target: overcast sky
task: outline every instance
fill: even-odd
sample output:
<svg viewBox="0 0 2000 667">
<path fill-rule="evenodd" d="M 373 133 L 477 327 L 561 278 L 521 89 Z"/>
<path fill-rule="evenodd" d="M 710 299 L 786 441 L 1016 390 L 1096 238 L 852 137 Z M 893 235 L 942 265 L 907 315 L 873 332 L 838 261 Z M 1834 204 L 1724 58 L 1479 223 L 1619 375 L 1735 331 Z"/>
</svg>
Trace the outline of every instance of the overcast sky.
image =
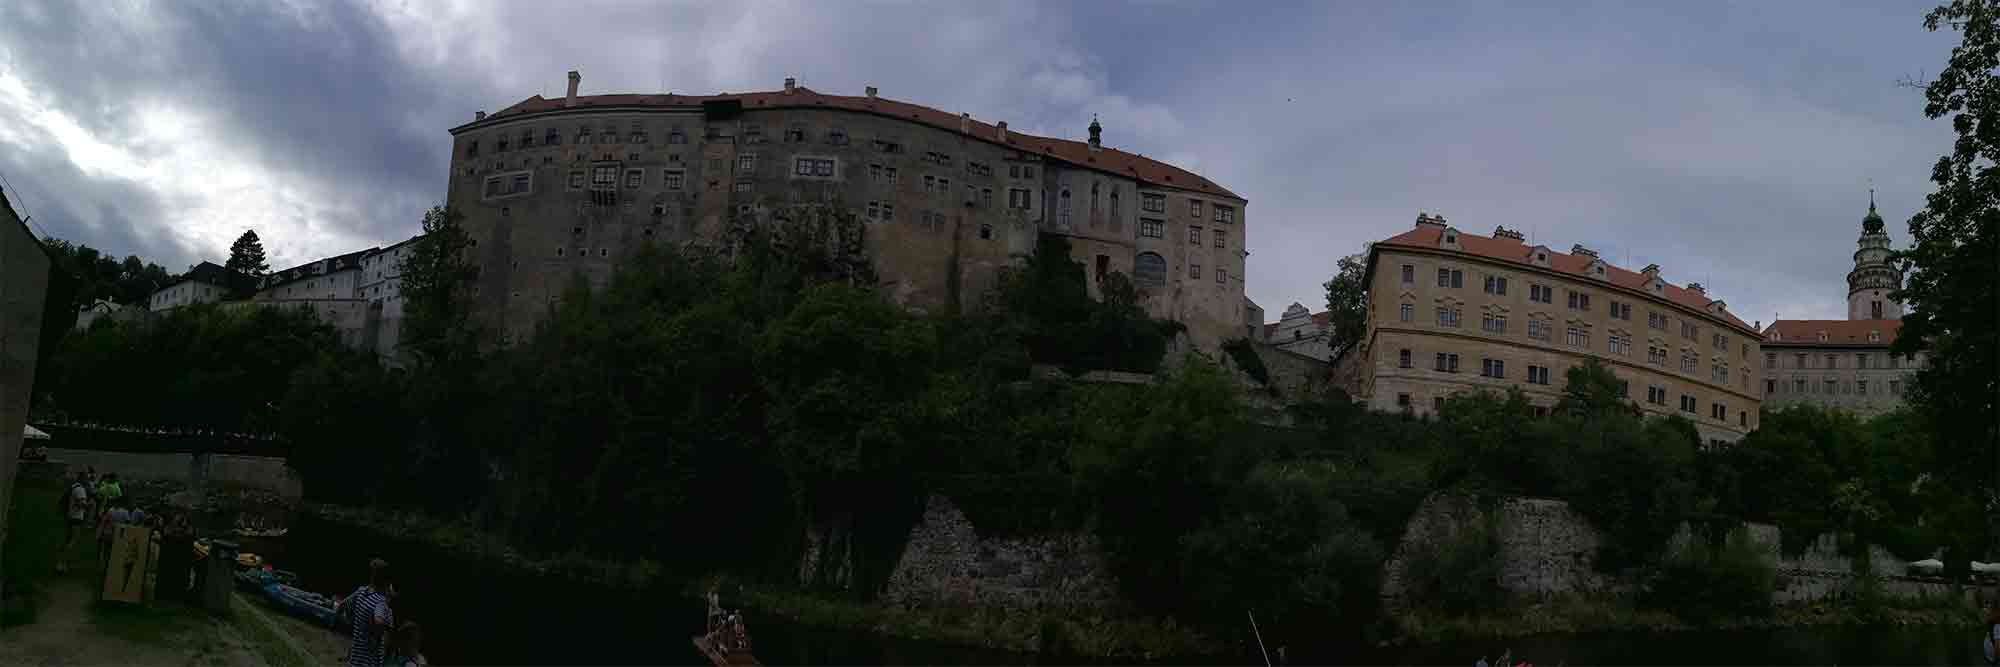
<svg viewBox="0 0 2000 667">
<path fill-rule="evenodd" d="M 1844 281 L 1871 181 L 1897 247 L 1908 243 L 1907 220 L 1929 191 L 1929 167 L 1950 143 L 1949 125 L 1923 118 L 1921 93 L 1894 84 L 1939 70 L 1956 36 L 1922 30 L 1923 3 L 1661 3 L 1672 10 L 1530 3 L 934 2 L 414 2 L 94 2 L 0 1 L 0 165 L 10 199 L 46 233 L 182 269 L 201 258 L 221 262 L 236 234 L 257 229 L 276 268 L 409 237 L 445 191 L 450 127 L 536 94 L 560 96 L 566 70 L 581 69 L 583 93 L 776 90 L 788 75 L 819 91 L 853 95 L 874 84 L 884 95 L 1048 135 L 1082 139 L 1091 113 L 1102 117 L 1106 143 L 1193 169 L 1248 198 L 1248 294 L 1274 319 L 1293 301 L 1321 310 L 1324 283 L 1338 257 L 1410 228 L 1418 211 L 1441 213 L 1462 230 L 1484 234 L 1503 224 L 1561 251 L 1578 242 L 1631 269 L 1658 262 L 1671 282 L 1702 282 L 1744 320 L 1844 317 Z"/>
</svg>

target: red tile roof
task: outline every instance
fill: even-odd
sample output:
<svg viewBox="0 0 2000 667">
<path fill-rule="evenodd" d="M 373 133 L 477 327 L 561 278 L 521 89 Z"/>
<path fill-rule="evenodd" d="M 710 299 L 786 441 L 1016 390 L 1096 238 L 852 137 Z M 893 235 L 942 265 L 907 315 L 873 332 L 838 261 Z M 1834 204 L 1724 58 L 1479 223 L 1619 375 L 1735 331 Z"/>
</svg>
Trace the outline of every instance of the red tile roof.
<svg viewBox="0 0 2000 667">
<path fill-rule="evenodd" d="M 1847 345 L 1888 345 L 1893 343 L 1902 324 L 1901 320 L 1776 320 L 1764 332 L 1766 344 Z M 1870 341 L 1867 336 L 1872 331 L 1880 334 L 1880 341 Z M 1823 331 L 1827 337 L 1824 342 L 1820 341 L 1819 336 Z"/>
<path fill-rule="evenodd" d="M 1627 288 L 1656 299 L 1663 297 L 1670 302 L 1707 314 L 1707 306 L 1713 299 L 1689 289 L 1667 283 L 1659 295 L 1646 290 L 1646 275 L 1614 266 L 1606 261 L 1606 281 L 1615 286 Z M 1464 253 L 1524 266 L 1533 267 L 1528 258 L 1535 246 L 1512 240 L 1477 235 L 1460 230 L 1457 236 Z M 1438 226 L 1424 225 L 1377 243 L 1378 246 L 1398 246 L 1436 251 L 1441 249 L 1440 240 L 1444 229 Z M 1592 280 L 1585 271 L 1592 261 L 1590 257 L 1559 252 L 1551 249 L 1548 258 L 1550 270 Z M 1743 330 L 1755 330 L 1725 309 L 1721 314 L 1722 319 Z"/>
<path fill-rule="evenodd" d="M 624 107 L 698 107 L 704 102 L 738 100 L 745 110 L 806 107 L 834 108 L 911 120 L 956 133 L 960 129 L 961 116 L 931 108 L 877 97 L 826 95 L 800 86 L 791 94 L 779 91 L 708 95 L 663 95 L 617 94 L 578 96 L 575 107 L 565 107 L 563 98 L 545 99 L 538 94 L 474 122 L 452 129 L 453 134 L 472 128 L 515 119 L 520 116 L 559 111 Z M 1246 201 L 1235 193 L 1201 176 L 1166 163 L 1110 148 L 1092 152 L 1087 143 L 1025 134 L 1010 130 L 1005 145 L 1018 150 L 1060 160 L 1077 166 L 1129 177 L 1152 185 L 1202 193 Z M 996 125 L 971 120 L 970 136 L 999 144 Z"/>
</svg>

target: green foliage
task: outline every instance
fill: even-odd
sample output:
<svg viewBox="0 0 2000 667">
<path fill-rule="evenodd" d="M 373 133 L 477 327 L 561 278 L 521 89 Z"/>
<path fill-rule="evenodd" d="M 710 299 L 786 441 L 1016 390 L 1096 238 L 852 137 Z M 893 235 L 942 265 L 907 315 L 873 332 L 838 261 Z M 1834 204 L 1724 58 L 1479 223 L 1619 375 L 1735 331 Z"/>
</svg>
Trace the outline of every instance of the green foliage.
<svg viewBox="0 0 2000 667">
<path fill-rule="evenodd" d="M 1325 284 L 1330 330 L 1328 341 L 1334 358 L 1338 358 L 1355 345 L 1361 342 L 1366 334 L 1368 310 L 1367 253 L 1345 256 L 1338 262 L 1335 275 Z"/>
<path fill-rule="evenodd" d="M 1724 535 L 1719 543 L 1697 536 L 1675 549 L 1662 562 L 1644 597 L 1647 606 L 1668 610 L 1685 619 L 1711 619 L 1769 614 L 1777 577 L 1775 565 L 1769 553 L 1759 548 L 1746 529 L 1739 526 Z"/>
<path fill-rule="evenodd" d="M 1270 387 L 1269 371 L 1260 356 L 1258 356 L 1250 341 L 1244 338 L 1235 338 L 1224 342 L 1222 346 L 1223 351 L 1229 355 L 1239 368 L 1260 384 Z"/>
<path fill-rule="evenodd" d="M 1487 512 L 1482 520 L 1448 529 L 1444 535 L 1433 535 L 1426 547 L 1413 550 L 1406 562 L 1403 575 L 1407 593 L 1414 600 L 1440 611 L 1463 614 L 1498 606 L 1506 601 L 1499 583 L 1500 555 L 1497 513 Z"/>
<path fill-rule="evenodd" d="M 287 393 L 294 372 L 340 344 L 337 333 L 309 311 L 285 308 L 235 308 L 201 304 L 173 309 L 158 317 L 132 322 L 105 321 L 64 338 L 50 364 L 37 375 L 45 391 L 42 415 L 123 425 L 271 434 L 279 428 L 276 401 Z"/>
<path fill-rule="evenodd" d="M 1937 446 L 1932 465 L 1942 494 L 1977 507 L 2000 495 L 2000 370 L 2000 327 L 1994 327 L 2000 304 L 2000 182 L 1992 159 L 2000 145 L 1991 126 L 2000 107 L 2000 14 L 1989 1 L 1954 0 L 1928 13 L 1924 26 L 1933 31 L 1947 26 L 1960 32 L 1961 40 L 1944 69 L 1927 85 L 1925 114 L 1932 119 L 1950 117 L 1958 137 L 1950 153 L 1940 158 L 1931 172 L 1936 189 L 1909 223 L 1912 246 L 1897 257 L 1908 269 L 1905 285 L 1894 296 L 1910 306 L 1893 349 L 1898 354 L 1923 353 L 1929 360 L 1913 380 L 1909 399 L 1921 428 Z M 1957 521 L 1981 526 L 1984 533 L 1975 540 L 1988 554 L 2000 537 L 1992 512 L 1963 507 Z M 1947 559 L 1953 568 L 1962 550 Z"/>
<path fill-rule="evenodd" d="M 225 268 L 243 275 L 255 277 L 262 276 L 270 270 L 261 241 L 254 230 L 246 230 L 231 246 L 229 258 L 225 261 Z"/>
<path fill-rule="evenodd" d="M 144 304 L 153 292 L 165 286 L 173 277 L 166 269 L 157 264 L 145 262 L 135 255 L 129 255 L 121 261 L 90 246 L 50 237 L 42 242 L 54 255 L 57 268 L 79 280 L 68 308 L 73 311 L 103 298 L 121 304 Z"/>
<path fill-rule="evenodd" d="M 994 316 L 1006 322 L 1002 326 L 1017 332 L 1033 360 L 1062 365 L 1076 375 L 1088 370 L 1105 369 L 1148 373 L 1155 372 L 1178 325 L 1152 319 L 1145 312 L 1139 291 L 1125 275 L 1116 272 L 1102 276 L 1099 282 L 1100 299 L 1091 299 L 1087 288 L 1085 266 L 1071 259 L 1069 241 L 1060 235 L 1046 234 L 1039 236 L 1035 252 L 1022 267 L 1004 272 L 994 295 Z"/>
</svg>

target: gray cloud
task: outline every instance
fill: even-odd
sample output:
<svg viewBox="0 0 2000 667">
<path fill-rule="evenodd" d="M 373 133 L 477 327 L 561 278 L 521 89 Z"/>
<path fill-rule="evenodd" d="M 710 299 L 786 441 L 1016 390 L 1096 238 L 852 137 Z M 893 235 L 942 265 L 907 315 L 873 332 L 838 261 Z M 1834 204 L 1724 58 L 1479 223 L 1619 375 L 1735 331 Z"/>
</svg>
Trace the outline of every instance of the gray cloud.
<svg viewBox="0 0 2000 667">
<path fill-rule="evenodd" d="M 175 266 L 219 255 L 238 228 L 256 226 L 283 264 L 413 234 L 423 208 L 442 199 L 450 127 L 535 94 L 561 95 L 565 70 L 582 70 L 585 92 L 770 90 L 788 75 L 822 91 L 853 94 L 875 84 L 884 94 L 1044 134 L 1079 138 L 1092 112 L 1103 116 L 1109 143 L 1193 168 L 1250 198 L 1248 294 L 1275 314 L 1293 300 L 1320 307 L 1320 287 L 1337 258 L 1406 229 L 1419 209 L 1443 213 L 1469 232 L 1517 226 L 1559 250 L 1579 242 L 1622 264 L 1660 263 L 1674 282 L 1702 281 L 1746 320 L 1842 315 L 1843 278 L 1872 177 L 1895 236 L 1921 202 L 1930 163 L 1950 139 L 1945 126 L 1922 119 L 1918 95 L 1892 83 L 1942 63 L 1952 39 L 1921 31 L 1922 7 L 1843 9 L 1808 3 L 1650 9 L 1429 3 L 1400 7 L 1265 4 L 1256 13 L 1225 3 L 922 3 L 914 2 L 566 3 L 364 0 L 298 7 L 280 3 L 182 4 L 113 10 L 95 4 L 20 0 L 0 6 L 0 85 L 12 76 L 32 91 L 32 103 L 0 97 L 0 139 L 26 145 L 55 112 L 110 149 L 27 147 L 0 158 L 50 231 Z M 133 165 L 134 177 L 102 165 Z"/>
</svg>

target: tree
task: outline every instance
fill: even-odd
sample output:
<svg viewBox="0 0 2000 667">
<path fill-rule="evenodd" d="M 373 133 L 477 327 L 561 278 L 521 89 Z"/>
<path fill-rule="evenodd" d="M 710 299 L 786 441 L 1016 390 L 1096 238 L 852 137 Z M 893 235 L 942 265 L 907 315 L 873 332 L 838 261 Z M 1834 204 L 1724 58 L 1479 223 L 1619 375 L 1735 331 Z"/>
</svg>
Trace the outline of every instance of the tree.
<svg viewBox="0 0 2000 667">
<path fill-rule="evenodd" d="M 1574 366 L 1567 370 L 1563 397 L 1557 405 L 1557 410 L 1572 414 L 1599 417 L 1614 414 L 1639 415 L 1638 407 L 1627 399 L 1624 381 L 1618 379 L 1611 369 L 1595 358 L 1587 358 L 1583 364 Z"/>
<path fill-rule="evenodd" d="M 406 316 L 401 335 L 403 345 L 419 364 L 437 365 L 463 361 L 477 352 L 479 329 L 472 317 L 470 290 L 479 270 L 470 260 L 471 238 L 460 224 L 463 214 L 440 206 L 426 212 L 422 225 L 423 233 L 399 267 Z"/>
<path fill-rule="evenodd" d="M 1353 254 L 1339 260 L 1336 274 L 1325 284 L 1330 331 L 1329 343 L 1333 356 L 1337 358 L 1359 343 L 1366 334 L 1368 306 L 1368 286 L 1366 282 L 1366 254 Z"/>
<path fill-rule="evenodd" d="M 258 236 L 254 230 L 247 230 L 232 244 L 225 268 L 246 276 L 260 277 L 269 271 L 264 249 Z"/>
<path fill-rule="evenodd" d="M 1911 307 L 1892 351 L 1899 354 L 1925 353 L 1930 361 L 1914 378 L 1910 403 L 1927 424 L 1939 458 L 1932 465 L 1942 484 L 1960 496 L 1985 505 L 1983 528 L 1989 553 L 2000 546 L 2000 514 L 1990 510 L 2000 492 L 2000 416 L 1994 407 L 2000 392 L 2000 277 L 2000 174 L 1994 162 L 2000 153 L 2000 76 L 2000 4 L 1989 0 L 1955 0 L 1928 13 L 1924 26 L 1932 32 L 1949 25 L 1963 36 L 1944 70 L 1926 86 L 1926 115 L 1933 120 L 1949 116 L 1958 138 L 1950 153 L 1938 159 L 1931 176 L 1937 188 L 1910 222 L 1912 248 L 1897 255 L 1908 267 L 1907 283 L 1894 295 Z M 1978 554 L 1951 554 L 1955 560 Z"/>
</svg>

